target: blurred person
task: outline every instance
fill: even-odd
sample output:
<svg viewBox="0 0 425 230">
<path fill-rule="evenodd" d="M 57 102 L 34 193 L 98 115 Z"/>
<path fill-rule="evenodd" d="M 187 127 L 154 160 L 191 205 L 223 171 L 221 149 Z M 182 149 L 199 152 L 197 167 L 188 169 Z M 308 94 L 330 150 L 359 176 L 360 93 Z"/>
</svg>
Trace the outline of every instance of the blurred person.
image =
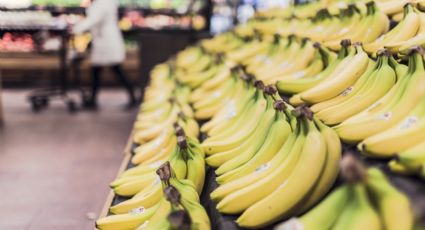
<svg viewBox="0 0 425 230">
<path fill-rule="evenodd" d="M 136 106 L 137 102 L 133 88 L 122 68 L 122 64 L 125 59 L 125 47 L 123 37 L 118 25 L 118 1 L 114 0 L 91 0 L 91 4 L 87 9 L 86 18 L 71 29 L 72 33 L 78 34 L 90 31 L 92 35 L 91 64 L 91 70 L 92 80 L 91 93 L 89 98 L 84 99 L 84 106 L 87 108 L 97 108 L 97 96 L 101 81 L 101 75 L 104 67 L 109 67 L 121 83 L 126 89 L 128 94 L 129 100 L 125 108 L 130 109 Z"/>
</svg>

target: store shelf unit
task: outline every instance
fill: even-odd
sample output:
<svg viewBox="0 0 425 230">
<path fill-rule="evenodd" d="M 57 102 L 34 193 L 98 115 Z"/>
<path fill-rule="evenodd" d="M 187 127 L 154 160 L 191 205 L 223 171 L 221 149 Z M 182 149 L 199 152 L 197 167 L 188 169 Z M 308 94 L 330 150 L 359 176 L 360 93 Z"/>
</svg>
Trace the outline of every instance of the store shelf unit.
<svg viewBox="0 0 425 230">
<path fill-rule="evenodd" d="M 68 83 L 69 73 L 69 63 L 67 59 L 68 55 L 68 42 L 70 36 L 65 28 L 53 26 L 18 26 L 14 25 L 6 26 L 2 26 L 0 26 L 0 34 L 8 32 L 25 32 L 33 35 L 39 33 L 49 32 L 60 38 L 61 42 L 60 48 L 55 51 L 44 51 L 36 50 L 29 52 L 8 52 L 0 53 L 0 59 L 3 59 L 0 65 L 0 70 L 13 68 L 25 70 L 26 69 L 45 69 L 58 68 L 59 71 L 57 77 L 59 80 L 59 85 L 32 91 L 28 96 L 28 99 L 32 106 L 33 111 L 38 111 L 48 106 L 51 99 L 59 99 L 63 101 L 70 112 L 76 112 L 76 102 L 68 96 L 67 92 L 69 87 Z"/>
</svg>

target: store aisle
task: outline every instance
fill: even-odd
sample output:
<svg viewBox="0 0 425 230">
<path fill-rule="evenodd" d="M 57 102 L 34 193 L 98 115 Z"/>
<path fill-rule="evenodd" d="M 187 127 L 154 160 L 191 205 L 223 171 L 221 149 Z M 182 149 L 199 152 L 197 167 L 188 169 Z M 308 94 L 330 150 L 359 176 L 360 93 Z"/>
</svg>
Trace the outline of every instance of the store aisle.
<svg viewBox="0 0 425 230">
<path fill-rule="evenodd" d="M 121 108 L 126 99 L 125 95 L 122 91 L 108 90 L 102 91 L 100 95 L 100 112 L 81 112 L 75 115 L 69 115 L 63 105 L 54 103 L 51 108 L 38 114 L 32 113 L 28 104 L 25 99 L 26 91 L 15 91 L 5 90 L 3 96 L 5 115 L 5 126 L 0 131 L 0 214 L 1 218 L 0 229 L 27 230 L 76 230 L 93 229 L 94 220 L 90 220 L 86 214 L 93 212 L 98 216 L 108 192 L 108 183 L 114 178 L 123 157 L 122 152 L 132 125 L 136 111 L 132 112 L 124 112 Z"/>
</svg>

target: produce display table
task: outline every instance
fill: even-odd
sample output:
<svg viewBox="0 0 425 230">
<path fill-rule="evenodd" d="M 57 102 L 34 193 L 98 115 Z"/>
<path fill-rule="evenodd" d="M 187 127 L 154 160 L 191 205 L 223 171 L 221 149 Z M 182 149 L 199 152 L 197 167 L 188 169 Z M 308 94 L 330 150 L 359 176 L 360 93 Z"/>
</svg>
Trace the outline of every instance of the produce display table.
<svg viewBox="0 0 425 230">
<path fill-rule="evenodd" d="M 127 169 L 130 162 L 131 156 L 132 156 L 131 152 L 132 146 L 132 135 L 130 135 L 124 150 L 123 153 L 124 157 L 120 167 L 117 173 L 117 176 Z M 115 198 L 115 194 L 114 194 L 113 190 L 110 190 L 102 209 L 99 215 L 99 218 L 107 216 L 109 212 L 109 208 L 112 205 Z"/>
<path fill-rule="evenodd" d="M 422 179 L 412 176 L 403 176 L 395 174 L 387 170 L 385 166 L 387 162 L 382 160 L 371 159 L 364 157 L 358 157 L 367 167 L 378 167 L 382 169 L 393 184 L 399 189 L 408 195 L 412 202 L 415 215 L 420 223 L 425 224 L 425 184 Z M 216 176 L 213 168 L 206 166 L 206 175 L 204 187 L 200 197 L 201 203 L 205 208 L 211 221 L 212 229 L 219 230 L 242 230 L 234 223 L 238 216 L 224 215 L 218 212 L 215 202 L 210 199 L 210 194 L 218 185 L 215 180 Z M 130 138 L 124 151 L 124 158 L 118 173 L 119 174 L 125 170 L 134 167 L 130 160 L 132 156 L 132 151 L 136 146 Z M 109 215 L 109 207 L 126 200 L 127 198 L 116 196 L 111 189 L 99 218 Z M 355 147 L 355 146 L 343 144 L 344 153 L 350 152 L 355 153 L 356 156 L 362 156 Z M 343 182 L 339 179 L 335 184 L 333 189 L 339 186 Z M 275 225 L 260 229 L 263 230 L 272 230 L 275 226 Z"/>
</svg>

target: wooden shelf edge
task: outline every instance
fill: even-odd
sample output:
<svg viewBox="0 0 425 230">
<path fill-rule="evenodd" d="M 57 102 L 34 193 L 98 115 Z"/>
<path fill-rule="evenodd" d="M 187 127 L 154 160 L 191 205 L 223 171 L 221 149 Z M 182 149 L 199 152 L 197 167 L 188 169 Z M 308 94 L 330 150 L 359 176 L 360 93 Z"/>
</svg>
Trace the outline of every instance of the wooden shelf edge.
<svg viewBox="0 0 425 230">
<path fill-rule="evenodd" d="M 118 177 L 127 167 L 132 157 L 131 150 L 133 143 L 133 132 L 132 130 L 131 134 L 128 139 L 127 143 L 123 152 L 124 156 L 123 160 L 117 173 Z M 109 209 L 112 203 L 115 196 L 113 190 L 110 190 L 107 197 L 102 209 L 98 217 L 98 218 L 102 218 L 107 216 L 109 212 Z M 96 228 L 94 228 L 94 230 L 99 230 Z"/>
</svg>

